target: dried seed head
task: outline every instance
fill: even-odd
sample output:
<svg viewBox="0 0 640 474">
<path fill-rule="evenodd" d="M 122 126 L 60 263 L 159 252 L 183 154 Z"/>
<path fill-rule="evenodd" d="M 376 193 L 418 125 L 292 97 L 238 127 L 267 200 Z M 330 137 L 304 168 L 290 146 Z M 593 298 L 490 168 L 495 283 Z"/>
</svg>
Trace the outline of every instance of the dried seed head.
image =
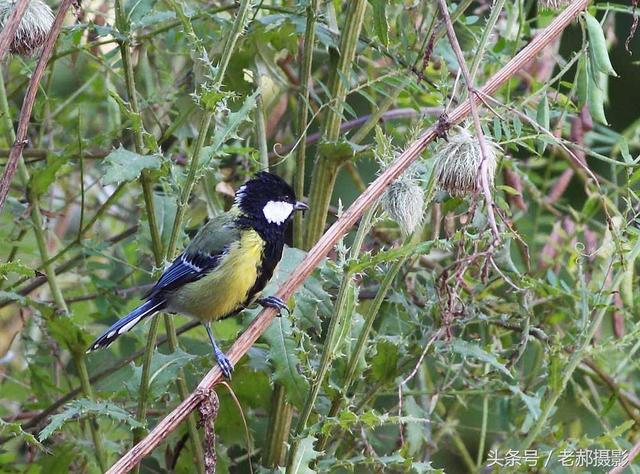
<svg viewBox="0 0 640 474">
<path fill-rule="evenodd" d="M 567 6 L 571 3 L 571 0 L 538 0 L 538 7 L 541 9 L 549 9 L 558 10 Z"/>
<path fill-rule="evenodd" d="M 37 52 L 44 43 L 53 23 L 54 16 L 49 6 L 39 0 L 30 0 L 23 17 L 15 33 L 15 35 L 9 49 L 11 53 L 26 56 L 30 56 Z M 0 0 L 0 29 L 4 28 L 14 8 L 15 0 Z"/>
<path fill-rule="evenodd" d="M 479 170 L 482 160 L 481 150 L 478 140 L 465 129 L 460 128 L 457 134 L 450 135 L 447 142 L 443 142 L 437 149 L 434 156 L 436 160 L 434 172 L 439 189 L 446 191 L 453 196 L 461 196 L 478 193 L 481 189 L 480 183 Z M 485 141 L 488 154 L 487 163 L 489 186 L 493 187 L 499 147 L 485 135 Z"/>
<path fill-rule="evenodd" d="M 390 218 L 398 224 L 403 235 L 408 235 L 412 233 L 422 221 L 424 210 L 424 193 L 415 176 L 415 169 L 410 169 L 394 181 L 387 189 L 381 200 L 383 208 Z"/>
</svg>

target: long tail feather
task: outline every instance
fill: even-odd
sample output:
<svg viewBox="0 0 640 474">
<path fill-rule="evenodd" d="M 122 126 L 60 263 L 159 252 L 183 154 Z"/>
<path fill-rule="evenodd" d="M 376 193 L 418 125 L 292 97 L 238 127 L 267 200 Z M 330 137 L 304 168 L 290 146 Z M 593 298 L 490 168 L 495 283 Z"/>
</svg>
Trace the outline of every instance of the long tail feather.
<svg viewBox="0 0 640 474">
<path fill-rule="evenodd" d="M 135 309 L 127 315 L 116 322 L 94 341 L 86 352 L 90 352 L 109 345 L 119 336 L 129 331 L 141 321 L 145 318 L 154 314 L 163 309 L 166 302 L 164 300 L 158 301 L 151 299 Z"/>
</svg>

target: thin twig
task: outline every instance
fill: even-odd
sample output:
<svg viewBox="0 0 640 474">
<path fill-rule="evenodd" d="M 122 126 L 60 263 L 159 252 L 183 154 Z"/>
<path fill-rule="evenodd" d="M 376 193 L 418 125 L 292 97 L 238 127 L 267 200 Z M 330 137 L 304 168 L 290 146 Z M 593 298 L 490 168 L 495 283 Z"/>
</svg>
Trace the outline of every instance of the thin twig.
<svg viewBox="0 0 640 474">
<path fill-rule="evenodd" d="M 482 157 L 479 172 L 479 178 L 487 209 L 488 220 L 494 235 L 495 242 L 499 242 L 500 238 L 493 208 L 494 204 L 490 187 L 490 182 L 488 166 L 488 161 L 489 153 L 477 109 L 475 98 L 469 101 L 471 113 Z M 476 94 L 471 76 L 455 33 L 445 0 L 438 0 L 441 14 L 445 22 L 448 37 L 455 54 L 467 86 L 469 98 Z"/>
<path fill-rule="evenodd" d="M 284 300 L 289 299 L 297 289 L 333 248 L 335 244 L 357 221 L 368 207 L 379 198 L 388 186 L 413 163 L 436 137 L 438 128 L 436 124 L 430 127 L 399 156 L 354 202 L 328 230 L 308 253 L 305 258 L 292 273 L 289 278 L 279 289 L 276 295 Z M 107 473 L 112 474 L 127 472 L 139 462 L 174 431 L 179 425 L 200 403 L 209 389 L 223 380 L 222 371 L 215 365 L 201 381 L 196 390 L 155 426 L 149 435 L 122 457 Z M 576 17 L 587 5 L 589 0 L 577 0 L 555 18 L 550 25 L 537 36 L 486 83 L 482 90 L 483 94 L 492 94 L 511 77 L 536 57 L 537 53 L 553 41 Z M 228 356 L 233 363 L 237 363 L 272 322 L 276 314 L 273 308 L 265 308 L 253 321 L 246 330 L 236 341 L 228 352 Z M 476 96 L 470 96 L 467 100 L 454 109 L 449 116 L 450 122 L 456 124 L 470 114 L 470 101 L 478 100 Z"/>
<path fill-rule="evenodd" d="M 16 133 L 16 139 L 11 149 L 7 163 L 0 181 L 0 209 L 2 209 L 7 196 L 13 178 L 18 166 L 19 159 L 27 142 L 27 133 L 31 116 L 37 93 L 39 84 L 42 78 L 55 44 L 57 38 L 60 33 L 65 16 L 70 6 L 76 5 L 75 0 L 63 0 L 59 8 L 52 27 L 42 48 L 42 52 L 34 72 L 29 83 L 20 114 L 19 121 Z M 2 49 L 0 49 L 0 58 L 2 53 Z"/>
</svg>

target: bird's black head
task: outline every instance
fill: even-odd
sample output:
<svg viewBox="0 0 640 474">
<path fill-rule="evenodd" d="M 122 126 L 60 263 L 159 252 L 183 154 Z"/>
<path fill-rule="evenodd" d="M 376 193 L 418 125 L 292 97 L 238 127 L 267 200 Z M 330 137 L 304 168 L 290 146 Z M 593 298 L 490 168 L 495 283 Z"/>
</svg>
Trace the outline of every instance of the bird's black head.
<svg viewBox="0 0 640 474">
<path fill-rule="evenodd" d="M 235 204 L 245 216 L 253 221 L 254 226 L 265 227 L 283 232 L 295 211 L 308 209 L 307 205 L 297 200 L 294 192 L 290 185 L 276 175 L 264 171 L 257 174 L 238 189 L 235 195 Z"/>
</svg>

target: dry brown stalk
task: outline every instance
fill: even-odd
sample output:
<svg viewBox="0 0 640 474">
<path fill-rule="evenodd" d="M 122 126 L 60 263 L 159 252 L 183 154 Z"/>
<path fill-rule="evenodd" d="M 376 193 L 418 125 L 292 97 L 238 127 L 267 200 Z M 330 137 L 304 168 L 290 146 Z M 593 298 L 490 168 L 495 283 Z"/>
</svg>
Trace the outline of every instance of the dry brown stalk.
<svg viewBox="0 0 640 474">
<path fill-rule="evenodd" d="M 475 100 L 468 101 L 479 146 L 482 158 L 478 172 L 478 177 L 487 208 L 487 217 L 494 236 L 495 241 L 499 242 L 500 238 L 493 208 L 494 204 L 492 196 L 488 164 L 489 160 L 489 149 L 485 139 L 476 105 Z M 449 41 L 454 51 L 465 81 L 469 97 L 475 95 L 475 90 L 472 77 L 466 64 L 463 53 L 459 44 L 447 7 L 446 0 L 439 0 L 439 6 L 441 15 L 444 20 Z"/>
<path fill-rule="evenodd" d="M 325 233 L 277 292 L 275 295 L 287 301 L 321 261 L 331 250 L 339 239 L 355 224 L 372 202 L 376 201 L 388 186 L 393 181 L 408 168 L 437 136 L 439 127 L 437 123 L 430 127 L 415 141 L 372 183 Z M 165 439 L 205 398 L 213 386 L 222 381 L 224 377 L 216 364 L 202 380 L 195 391 L 191 394 L 161 421 L 156 426 L 142 441 L 132 448 L 109 469 L 108 474 L 116 474 L 128 472 Z M 535 38 L 487 82 L 479 92 L 483 95 L 492 95 L 512 76 L 534 59 L 538 52 L 556 38 L 576 17 L 587 5 L 590 0 L 576 0 L 555 18 L 553 22 Z M 270 324 L 275 316 L 275 310 L 268 308 L 263 310 L 236 341 L 228 352 L 228 356 L 232 363 L 237 363 Z M 469 115 L 471 106 L 470 101 L 480 102 L 476 95 L 470 95 L 468 99 L 451 112 L 448 121 L 454 125 Z"/>
<path fill-rule="evenodd" d="M 27 135 L 29 124 L 39 85 L 54 47 L 56 41 L 62 27 L 65 16 L 70 6 L 76 5 L 75 0 L 63 0 L 56 15 L 53 25 L 45 43 L 42 48 L 42 51 L 34 72 L 30 80 L 20 113 L 18 127 L 16 133 L 16 139 L 11 148 L 7 162 L 2 176 L 0 179 L 0 211 L 5 201 L 14 175 L 17 169 L 22 152 L 27 142 Z M 0 55 L 3 54 L 1 49 L 4 45 L 0 43 Z M 8 26 L 12 26 L 9 20 Z M 5 40 L 2 36 L 1 40 Z"/>
</svg>

